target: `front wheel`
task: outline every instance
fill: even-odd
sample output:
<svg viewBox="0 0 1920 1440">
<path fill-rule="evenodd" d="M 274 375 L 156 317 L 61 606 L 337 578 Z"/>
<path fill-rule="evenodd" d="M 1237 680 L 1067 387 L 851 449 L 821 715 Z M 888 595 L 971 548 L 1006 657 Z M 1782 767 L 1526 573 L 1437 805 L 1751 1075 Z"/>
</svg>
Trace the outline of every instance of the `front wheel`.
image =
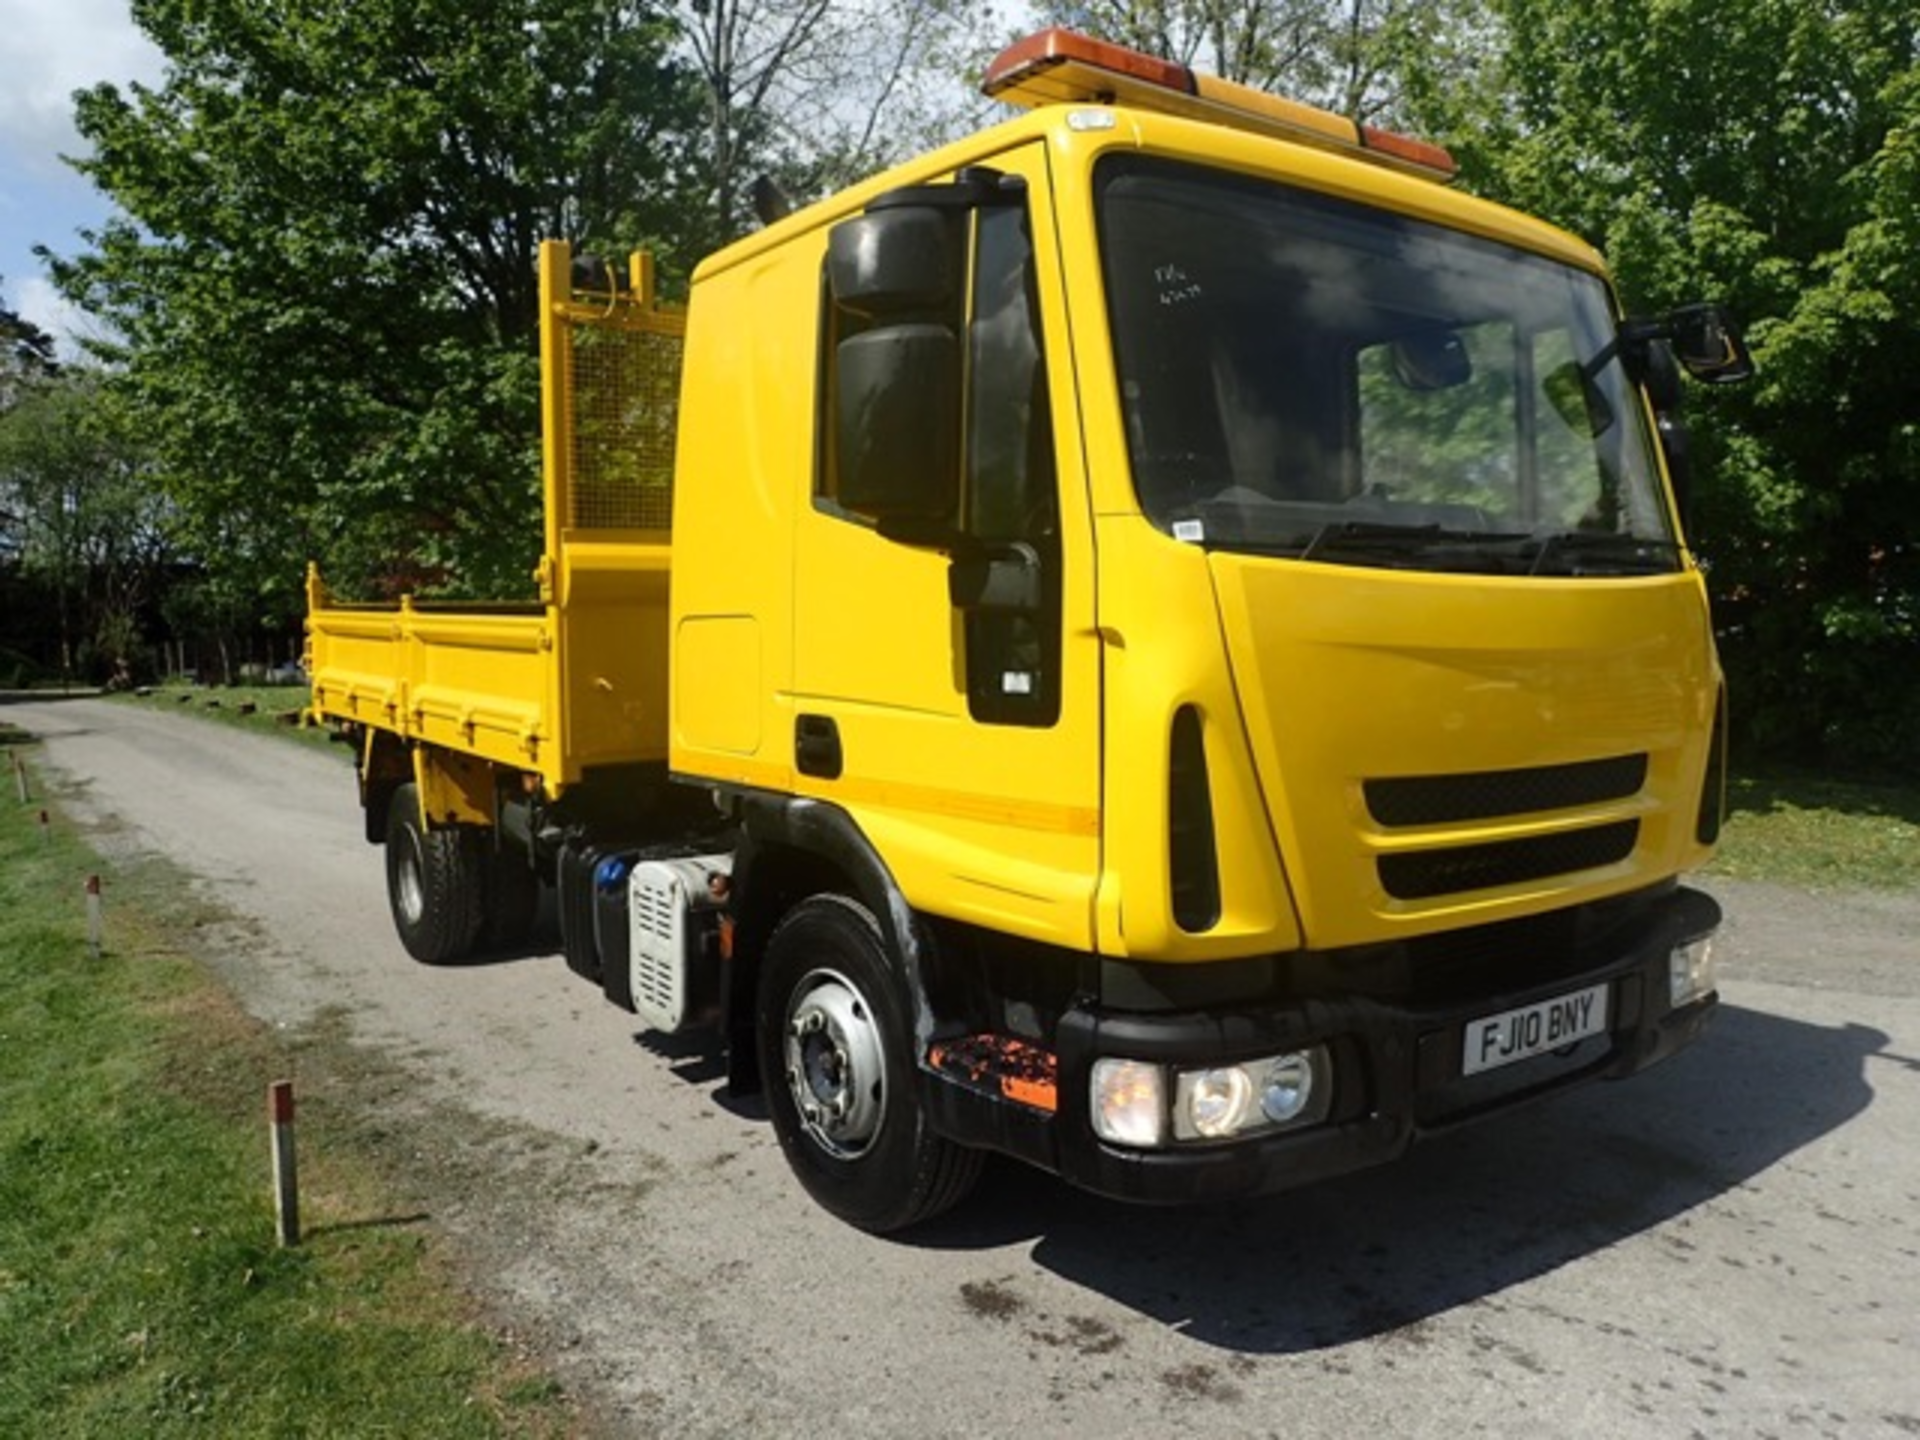
<svg viewBox="0 0 1920 1440">
<path fill-rule="evenodd" d="M 472 832 L 456 828 L 428 829 L 424 824 L 416 785 L 406 783 L 393 793 L 386 831 L 386 864 L 390 905 L 397 932 L 409 954 L 426 964 L 445 964 L 465 958 L 473 949 L 484 920 L 485 855 Z"/>
<path fill-rule="evenodd" d="M 873 914 L 858 902 L 836 894 L 808 898 L 789 913 L 769 940 L 760 980 L 755 1028 L 773 1125 L 794 1174 L 817 1203 L 847 1222 L 875 1234 L 898 1230 L 945 1211 L 965 1196 L 977 1177 L 983 1157 L 932 1132 L 916 1101 L 911 1032 L 903 990 Z"/>
</svg>

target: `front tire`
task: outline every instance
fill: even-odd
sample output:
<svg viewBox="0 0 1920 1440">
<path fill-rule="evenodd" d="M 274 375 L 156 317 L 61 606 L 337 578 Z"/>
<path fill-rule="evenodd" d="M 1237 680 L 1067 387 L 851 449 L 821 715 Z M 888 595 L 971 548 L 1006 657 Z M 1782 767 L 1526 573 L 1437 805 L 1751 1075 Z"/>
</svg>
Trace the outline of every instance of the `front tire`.
<svg viewBox="0 0 1920 1440">
<path fill-rule="evenodd" d="M 768 942 L 756 1005 L 756 1036 L 772 1122 L 789 1164 L 805 1189 L 825 1210 L 872 1234 L 898 1230 L 930 1218 L 960 1201 L 977 1179 L 983 1156 L 934 1133 L 917 1103 L 912 1031 L 902 985 L 874 915 L 859 902 L 840 895 L 818 895 L 799 904 L 781 922 Z"/>
<path fill-rule="evenodd" d="M 447 964 L 471 954 L 483 925 L 486 857 L 474 833 L 457 827 L 428 830 L 424 824 L 416 785 L 401 785 L 392 796 L 386 831 L 386 864 L 390 905 L 397 932 L 409 955 L 426 964 Z"/>
</svg>

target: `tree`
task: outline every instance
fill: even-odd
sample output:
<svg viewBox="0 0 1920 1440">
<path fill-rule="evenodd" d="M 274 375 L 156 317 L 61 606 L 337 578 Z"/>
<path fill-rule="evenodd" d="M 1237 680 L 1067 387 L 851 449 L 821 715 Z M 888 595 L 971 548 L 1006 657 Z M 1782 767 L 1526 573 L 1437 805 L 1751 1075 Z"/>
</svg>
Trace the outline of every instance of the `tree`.
<svg viewBox="0 0 1920 1440">
<path fill-rule="evenodd" d="M 705 239 L 712 246 L 734 238 L 748 226 L 747 195 L 751 179 L 764 172 L 801 196 L 815 195 L 863 177 L 935 139 L 948 138 L 972 104 L 953 78 L 965 41 L 986 14 L 982 0 L 684 0 L 679 12 L 686 43 L 701 81 L 706 112 L 704 156 L 711 199 Z"/>
<path fill-rule="evenodd" d="M 1574 7 L 1543 0 L 1492 0 L 1477 84 L 1429 76 L 1416 85 L 1419 110 L 1462 156 L 1464 183 L 1573 227 L 1610 253 L 1629 309 L 1652 310 L 1700 295 L 1725 297 L 1748 322 L 1762 372 L 1745 390 L 1695 396 L 1694 417 L 1702 483 L 1694 529 L 1709 560 L 1742 740 L 1759 750 L 1803 761 L 1916 768 L 1910 724 L 1920 697 L 1920 445 L 1911 377 L 1920 365 L 1920 11 L 1900 0 L 1606 0 Z"/>
<path fill-rule="evenodd" d="M 7 517 L 0 547 L 28 575 L 53 593 L 62 673 L 71 677 L 90 667 L 107 676 L 130 674 L 140 643 L 139 618 L 167 561 L 164 502 L 147 482 L 142 449 L 105 393 L 102 376 L 79 369 L 34 384 L 0 419 L 0 513 Z"/>
<path fill-rule="evenodd" d="M 0 415 L 12 406 L 22 387 L 35 378 L 53 374 L 58 369 L 53 338 L 35 324 L 0 304 Z"/>
<path fill-rule="evenodd" d="M 468 592 L 526 593 L 539 542 L 535 251 L 544 235 L 612 251 L 648 244 L 670 268 L 687 266 L 678 223 L 698 162 L 690 147 L 698 95 L 671 52 L 672 26 L 641 0 L 135 0 L 133 15 L 169 60 L 158 88 L 100 86 L 77 97 L 77 123 L 93 154 L 78 165 L 123 210 L 76 260 L 50 260 L 57 284 L 118 337 L 99 348 L 159 455 L 159 478 L 178 506 L 189 556 L 271 609 L 297 610 L 305 560 L 320 558 L 347 591 L 436 586 Z"/>
</svg>

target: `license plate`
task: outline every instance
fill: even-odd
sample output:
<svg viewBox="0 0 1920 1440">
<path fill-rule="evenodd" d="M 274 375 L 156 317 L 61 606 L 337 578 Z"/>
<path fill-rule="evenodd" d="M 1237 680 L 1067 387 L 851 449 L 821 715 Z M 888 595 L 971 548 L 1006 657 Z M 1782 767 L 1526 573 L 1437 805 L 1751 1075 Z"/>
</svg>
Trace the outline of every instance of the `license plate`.
<svg viewBox="0 0 1920 1440">
<path fill-rule="evenodd" d="M 1474 1020 L 1466 1026 L 1462 1058 L 1462 1075 L 1476 1074 L 1550 1052 L 1606 1031 L 1609 987 L 1602 983 L 1583 990 Z"/>
</svg>

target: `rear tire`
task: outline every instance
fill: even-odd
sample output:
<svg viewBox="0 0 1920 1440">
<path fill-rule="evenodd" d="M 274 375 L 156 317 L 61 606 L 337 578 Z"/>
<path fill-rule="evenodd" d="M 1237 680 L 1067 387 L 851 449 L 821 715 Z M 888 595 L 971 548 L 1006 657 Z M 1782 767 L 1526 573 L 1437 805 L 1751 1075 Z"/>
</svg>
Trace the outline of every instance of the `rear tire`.
<svg viewBox="0 0 1920 1440">
<path fill-rule="evenodd" d="M 787 914 L 769 940 L 762 969 L 756 1013 L 756 1037 L 771 1118 L 786 1158 L 805 1190 L 830 1213 L 865 1231 L 886 1234 L 928 1219 L 958 1203 L 974 1185 L 984 1157 L 933 1132 L 917 1103 L 913 1040 L 904 989 L 873 914 L 854 899 L 828 894 L 807 899 Z"/>
<path fill-rule="evenodd" d="M 481 932 L 484 915 L 483 891 L 487 857 L 475 832 L 458 827 L 428 830 L 424 825 L 416 785 L 408 783 L 393 792 L 386 830 L 386 864 L 390 905 L 397 932 L 409 955 L 426 964 L 447 964 L 469 956 Z"/>
</svg>

